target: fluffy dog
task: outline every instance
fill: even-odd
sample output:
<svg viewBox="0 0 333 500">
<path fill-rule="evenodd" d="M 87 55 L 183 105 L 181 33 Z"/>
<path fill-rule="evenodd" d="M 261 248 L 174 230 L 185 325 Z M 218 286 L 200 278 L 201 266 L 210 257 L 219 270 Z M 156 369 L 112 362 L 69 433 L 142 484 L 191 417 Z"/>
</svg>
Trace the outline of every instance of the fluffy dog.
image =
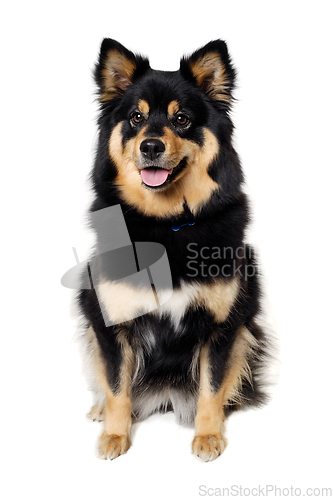
<svg viewBox="0 0 333 500">
<path fill-rule="evenodd" d="M 152 70 L 147 59 L 133 53 L 114 40 L 104 39 L 95 69 L 100 105 L 98 146 L 91 178 L 95 196 L 91 209 L 91 223 L 97 233 L 96 261 L 100 263 L 91 289 L 82 289 L 77 297 L 86 325 L 85 339 L 93 362 L 97 400 L 90 413 L 91 419 L 104 421 L 104 429 L 99 440 L 99 453 L 102 458 L 114 459 L 129 450 L 131 424 L 157 411 L 174 411 L 180 423 L 196 425 L 192 451 L 204 461 L 214 460 L 225 449 L 224 420 L 231 411 L 250 405 L 260 405 L 265 399 L 261 377 L 265 357 L 266 337 L 255 321 L 260 309 L 260 293 L 257 269 L 252 248 L 244 243 L 244 232 L 249 221 L 248 201 L 242 189 L 243 177 L 240 161 L 232 145 L 233 127 L 230 116 L 235 73 L 225 42 L 216 39 L 182 60 L 178 71 L 168 72 Z M 157 291 L 114 279 L 98 256 L 99 241 L 103 236 L 94 225 L 93 213 L 120 204 L 131 241 L 159 243 L 166 250 L 172 278 L 172 288 L 169 299 L 156 308 L 151 305 L 158 295 Z M 109 320 L 109 327 L 105 322 L 105 314 Z"/>
</svg>

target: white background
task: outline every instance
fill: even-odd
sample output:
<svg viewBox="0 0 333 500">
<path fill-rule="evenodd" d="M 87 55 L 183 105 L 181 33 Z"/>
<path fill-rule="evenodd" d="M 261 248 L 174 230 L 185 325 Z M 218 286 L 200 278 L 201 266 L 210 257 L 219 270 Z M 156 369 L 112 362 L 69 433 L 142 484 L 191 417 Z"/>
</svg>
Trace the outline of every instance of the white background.
<svg viewBox="0 0 333 500">
<path fill-rule="evenodd" d="M 333 488 L 332 473 L 332 201 L 332 27 L 329 1 L 242 1 L 179 2 L 66 1 L 48 2 L 20 0 L 3 5 L 1 17 L 1 152 L 2 254 L 1 396 L 1 487 L 4 499 L 116 499 L 199 499 L 199 485 L 209 488 L 253 487 L 270 485 L 282 488 Z M 235 144 L 241 157 L 253 206 L 254 223 L 248 239 L 257 245 L 265 278 L 268 321 L 280 343 L 279 381 L 271 404 L 262 410 L 243 412 L 229 418 L 227 434 L 230 444 L 221 458 L 212 463 L 202 463 L 189 452 L 194 431 L 177 425 L 172 414 L 154 416 L 133 429 L 133 446 L 127 454 L 112 462 L 95 458 L 95 444 L 101 427 L 85 419 L 92 400 L 84 379 L 75 334 L 76 323 L 70 312 L 71 292 L 60 285 L 61 275 L 75 263 L 71 247 L 76 247 L 81 261 L 89 252 L 90 239 L 84 226 L 84 215 L 90 200 L 88 177 L 93 158 L 97 110 L 91 73 L 103 37 L 113 37 L 134 51 L 149 55 L 153 69 L 177 70 L 180 56 L 190 53 L 214 38 L 226 39 L 239 74 L 236 105 L 233 115 L 236 127 Z"/>
</svg>

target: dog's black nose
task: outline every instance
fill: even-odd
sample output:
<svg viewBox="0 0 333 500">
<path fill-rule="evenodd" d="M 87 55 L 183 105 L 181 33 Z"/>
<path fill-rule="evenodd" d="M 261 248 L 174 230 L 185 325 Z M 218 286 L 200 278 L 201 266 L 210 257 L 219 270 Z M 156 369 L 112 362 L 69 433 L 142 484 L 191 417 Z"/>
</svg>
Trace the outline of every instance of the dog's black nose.
<svg viewBox="0 0 333 500">
<path fill-rule="evenodd" d="M 142 142 L 140 146 L 140 150 L 144 157 L 152 161 L 158 158 L 165 150 L 165 146 L 163 142 L 157 139 L 147 139 Z"/>
</svg>

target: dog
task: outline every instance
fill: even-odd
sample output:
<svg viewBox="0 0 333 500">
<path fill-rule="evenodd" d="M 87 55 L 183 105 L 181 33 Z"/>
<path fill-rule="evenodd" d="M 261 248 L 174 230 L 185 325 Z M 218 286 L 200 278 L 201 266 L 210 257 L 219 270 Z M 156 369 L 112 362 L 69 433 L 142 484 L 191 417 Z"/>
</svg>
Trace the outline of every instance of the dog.
<svg viewBox="0 0 333 500">
<path fill-rule="evenodd" d="M 227 446 L 224 421 L 232 411 L 251 406 L 260 406 L 267 401 L 263 373 L 267 350 L 268 337 L 258 323 L 261 306 L 260 280 L 253 248 L 245 243 L 245 231 L 250 219 L 248 201 L 243 189 L 243 174 L 239 158 L 232 144 L 233 125 L 230 117 L 236 74 L 225 41 L 213 40 L 192 54 L 181 59 L 179 71 L 160 71 L 151 69 L 148 59 L 129 50 L 115 40 L 104 38 L 94 73 L 99 99 L 99 135 L 95 160 L 91 176 L 94 198 L 90 211 L 90 222 L 98 237 L 94 257 L 96 263 L 92 286 L 80 289 L 77 299 L 85 324 L 84 338 L 91 361 L 96 401 L 89 415 L 94 420 L 105 422 L 98 444 L 99 457 L 111 460 L 127 452 L 130 447 L 131 424 L 157 412 L 173 411 L 180 423 L 196 427 L 191 451 L 205 462 L 215 460 Z M 109 231 L 96 223 L 94 216 L 116 205 L 120 206 L 131 242 L 158 244 L 165 250 L 172 282 L 168 300 L 161 300 L 158 307 L 151 306 L 157 290 L 145 288 L 144 284 L 123 281 L 108 273 L 100 256 L 99 243 Z M 117 258 L 120 265 L 122 249 Z"/>
</svg>

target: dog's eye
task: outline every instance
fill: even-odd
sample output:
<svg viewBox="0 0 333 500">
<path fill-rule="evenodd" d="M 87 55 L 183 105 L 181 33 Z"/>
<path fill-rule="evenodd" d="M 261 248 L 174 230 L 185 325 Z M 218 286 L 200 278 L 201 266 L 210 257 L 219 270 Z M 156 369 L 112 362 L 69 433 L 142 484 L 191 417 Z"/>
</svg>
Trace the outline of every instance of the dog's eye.
<svg viewBox="0 0 333 500">
<path fill-rule="evenodd" d="M 185 114 L 178 114 L 176 117 L 176 121 L 177 125 L 184 126 L 188 124 L 190 120 L 189 119 Z"/>
<path fill-rule="evenodd" d="M 142 123 L 144 119 L 144 117 L 142 113 L 138 112 L 134 112 L 132 115 L 131 119 L 133 123 L 134 124 L 136 125 Z"/>
</svg>

